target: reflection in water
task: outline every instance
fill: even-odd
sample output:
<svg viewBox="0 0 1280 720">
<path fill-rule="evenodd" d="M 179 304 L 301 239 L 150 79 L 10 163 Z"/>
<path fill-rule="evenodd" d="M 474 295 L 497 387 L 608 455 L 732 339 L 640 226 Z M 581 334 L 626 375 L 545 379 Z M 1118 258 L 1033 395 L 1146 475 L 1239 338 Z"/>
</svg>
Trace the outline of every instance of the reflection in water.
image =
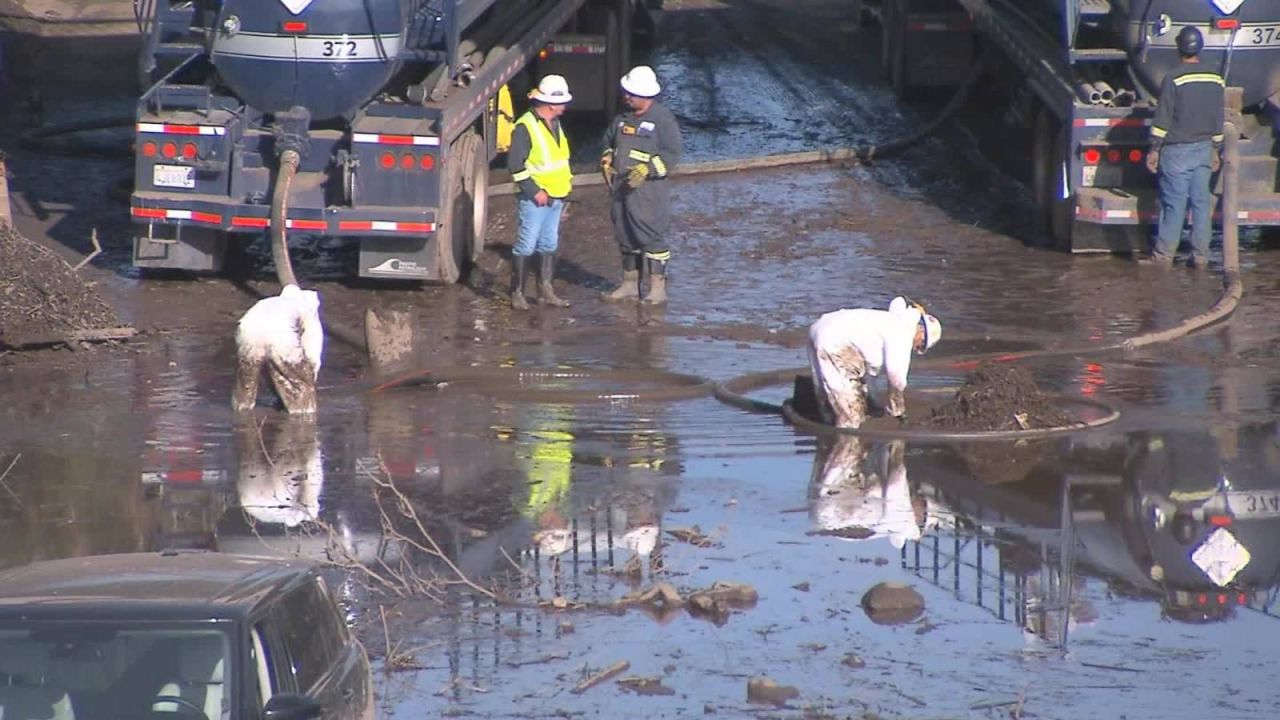
<svg viewBox="0 0 1280 720">
<path fill-rule="evenodd" d="M 931 510 L 930 501 L 909 487 L 905 461 L 905 443 L 899 441 L 886 444 L 872 450 L 866 442 L 854 436 L 842 435 L 823 441 L 815 454 L 810 496 L 812 518 L 821 529 L 852 539 L 889 538 L 894 547 L 901 548 L 910 540 L 920 540 L 923 530 L 937 525 L 937 514 Z"/>
<path fill-rule="evenodd" d="M 236 436 L 239 471 L 236 484 L 241 509 L 257 521 L 294 528 L 306 521 L 316 521 L 320 514 L 320 501 L 324 480 L 316 425 L 313 419 L 288 417 L 259 422 L 250 416 L 236 423 Z"/>
<path fill-rule="evenodd" d="M 1161 618 L 1186 623 L 1222 622 L 1244 611 L 1275 615 L 1280 587 L 1280 436 L 1275 422 L 1205 431 L 1144 432 L 1067 444 L 1065 465 L 1057 478 L 991 486 L 978 477 L 958 472 L 947 451 L 928 454 L 918 471 L 937 479 L 936 488 L 956 514 L 955 523 L 944 523 L 936 536 L 909 544 L 902 553 L 905 569 L 1056 645 L 1065 646 L 1072 629 L 1096 621 L 1098 590 L 1090 590 L 1091 577 L 1103 581 L 1105 594 L 1158 604 Z"/>
</svg>

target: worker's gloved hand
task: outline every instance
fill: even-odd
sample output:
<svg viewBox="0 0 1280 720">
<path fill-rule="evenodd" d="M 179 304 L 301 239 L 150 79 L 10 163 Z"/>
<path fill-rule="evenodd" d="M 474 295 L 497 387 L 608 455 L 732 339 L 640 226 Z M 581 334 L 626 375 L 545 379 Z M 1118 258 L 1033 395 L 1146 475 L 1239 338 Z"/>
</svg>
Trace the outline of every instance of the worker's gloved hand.
<svg viewBox="0 0 1280 720">
<path fill-rule="evenodd" d="M 632 189 L 637 188 L 646 182 L 650 174 L 650 170 L 648 164 L 638 164 L 629 171 L 627 178 L 627 183 Z"/>
<path fill-rule="evenodd" d="M 601 156 L 600 165 L 600 170 L 606 186 L 612 189 L 616 175 L 616 171 L 613 165 L 613 152 L 607 152 Z"/>
<path fill-rule="evenodd" d="M 886 412 L 891 416 L 899 418 L 904 418 L 906 414 L 905 399 L 903 391 L 894 389 L 890 389 L 887 398 Z"/>
<path fill-rule="evenodd" d="M 1149 172 L 1154 173 L 1158 171 L 1160 155 L 1160 148 L 1153 148 L 1147 153 L 1146 166 Z"/>
<path fill-rule="evenodd" d="M 1218 172 L 1221 168 L 1221 154 L 1219 148 L 1215 146 L 1211 149 L 1210 167 L 1212 172 Z"/>
</svg>

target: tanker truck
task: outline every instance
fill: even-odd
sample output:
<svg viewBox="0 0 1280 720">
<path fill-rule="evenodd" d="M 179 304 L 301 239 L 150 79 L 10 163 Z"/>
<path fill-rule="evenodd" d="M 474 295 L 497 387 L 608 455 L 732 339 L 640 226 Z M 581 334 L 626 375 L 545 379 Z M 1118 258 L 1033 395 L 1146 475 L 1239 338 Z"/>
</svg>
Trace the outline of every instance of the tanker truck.
<svg viewBox="0 0 1280 720">
<path fill-rule="evenodd" d="M 135 183 L 130 203 L 134 232 L 133 262 L 136 267 L 218 272 L 229 252 L 269 233 L 278 274 L 292 241 L 316 235 L 357 244 L 359 277 L 456 282 L 484 249 L 490 163 L 509 141 L 515 109 L 511 98 L 549 72 L 566 75 L 574 95 L 573 109 L 610 113 L 616 104 L 618 80 L 628 65 L 632 34 L 654 29 L 653 0 L 137 0 L 144 39 L 140 68 L 148 84 L 137 105 Z"/>
<path fill-rule="evenodd" d="M 1252 226 L 1280 225 L 1280 179 L 1275 121 L 1280 97 L 1280 4 L 1258 0 L 880 0 L 868 9 L 880 19 L 883 69 L 900 95 L 924 86 L 959 85 L 984 49 L 989 79 L 1008 89 L 1009 113 L 1031 131 L 1029 180 L 1040 224 L 1054 247 L 1071 252 L 1127 252 L 1143 248 L 1158 211 L 1155 178 L 1145 170 L 1150 125 L 1161 81 L 1179 61 L 1174 38 L 1183 26 L 1197 26 L 1206 40 L 1201 62 L 1227 79 L 1229 120 L 1241 131 L 1238 223 Z"/>
</svg>

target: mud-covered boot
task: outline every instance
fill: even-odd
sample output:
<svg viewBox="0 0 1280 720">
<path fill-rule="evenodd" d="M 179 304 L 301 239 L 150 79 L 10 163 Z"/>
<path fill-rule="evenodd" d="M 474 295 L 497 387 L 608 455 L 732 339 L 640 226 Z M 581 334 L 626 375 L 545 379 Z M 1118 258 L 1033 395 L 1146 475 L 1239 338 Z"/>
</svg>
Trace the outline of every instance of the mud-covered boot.
<svg viewBox="0 0 1280 720">
<path fill-rule="evenodd" d="M 556 253 L 541 253 L 539 261 L 539 296 L 541 304 L 556 307 L 569 307 L 570 303 L 557 296 L 554 291 L 553 282 L 556 260 Z"/>
<path fill-rule="evenodd" d="M 667 303 L 665 262 L 649 260 L 649 288 L 643 300 L 646 305 L 659 305 Z"/>
<path fill-rule="evenodd" d="M 527 256 L 512 255 L 512 273 L 510 297 L 512 307 L 517 310 L 527 310 L 529 306 L 525 296 L 525 277 Z"/>
<path fill-rule="evenodd" d="M 639 270 L 627 270 L 624 271 L 622 280 L 618 288 L 611 292 L 603 294 L 607 300 L 616 301 L 637 298 L 639 297 Z"/>
</svg>

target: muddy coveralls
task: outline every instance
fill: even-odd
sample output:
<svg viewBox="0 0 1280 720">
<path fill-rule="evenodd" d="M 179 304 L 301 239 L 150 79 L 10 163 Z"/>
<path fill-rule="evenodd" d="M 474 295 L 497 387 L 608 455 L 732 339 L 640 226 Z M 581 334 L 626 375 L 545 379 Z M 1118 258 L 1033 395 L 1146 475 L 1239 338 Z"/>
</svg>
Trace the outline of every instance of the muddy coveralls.
<svg viewBox="0 0 1280 720">
<path fill-rule="evenodd" d="M 617 116 L 606 131 L 604 139 L 604 156 L 611 156 L 616 175 L 612 195 L 611 217 L 622 258 L 623 274 L 622 286 L 606 297 L 610 299 L 638 298 L 643 281 L 642 272 L 650 275 L 649 301 L 660 303 L 665 301 L 666 265 L 671 255 L 667 239 L 671 218 L 669 190 L 666 179 L 682 157 L 682 139 L 679 125 L 673 113 L 657 100 L 642 116 L 628 110 Z M 629 185 L 626 178 L 637 165 L 648 166 L 648 179 L 637 187 Z"/>
<path fill-rule="evenodd" d="M 889 388 L 887 410 L 890 415 L 900 418 L 905 412 L 904 393 L 917 330 L 922 322 L 923 313 L 899 297 L 893 300 L 889 310 L 859 309 L 844 309 L 825 314 L 810 326 L 808 349 L 813 376 L 816 400 L 826 422 L 845 428 L 858 428 L 865 421 L 868 410 L 867 378 L 885 373 Z"/>
<path fill-rule="evenodd" d="M 866 532 L 865 537 L 852 533 L 841 536 L 853 539 L 888 537 L 895 548 L 902 548 L 908 540 L 919 540 L 924 529 L 937 523 L 930 513 L 927 499 L 914 495 L 908 483 L 905 462 L 905 443 L 897 441 L 878 447 L 872 468 L 865 465 L 872 450 L 861 437 L 842 435 L 829 440 L 829 444 L 815 455 L 810 494 L 812 519 L 820 529 L 833 532 L 859 529 Z"/>
<path fill-rule="evenodd" d="M 237 363 L 232 401 L 233 409 L 238 412 L 251 410 L 255 406 L 262 371 L 266 370 L 277 393 L 289 413 L 313 413 L 316 409 L 316 382 L 320 368 L 323 345 L 323 330 L 320 319 L 318 294 L 314 291 L 303 291 L 295 285 L 286 285 L 279 296 L 265 298 L 257 302 L 240 320 L 236 331 Z"/>
</svg>

